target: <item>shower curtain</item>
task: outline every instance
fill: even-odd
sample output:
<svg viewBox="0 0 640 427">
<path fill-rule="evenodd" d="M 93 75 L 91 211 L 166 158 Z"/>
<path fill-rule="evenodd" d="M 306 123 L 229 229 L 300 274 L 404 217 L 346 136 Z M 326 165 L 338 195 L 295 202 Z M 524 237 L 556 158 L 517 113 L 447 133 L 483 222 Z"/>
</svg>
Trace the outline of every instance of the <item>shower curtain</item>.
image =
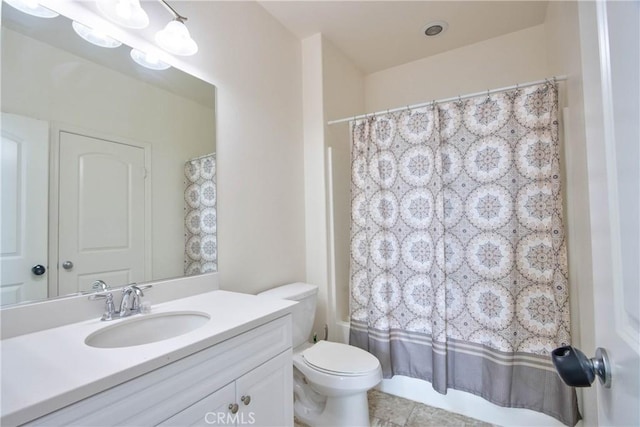
<svg viewBox="0 0 640 427">
<path fill-rule="evenodd" d="M 434 389 L 445 394 L 448 388 L 471 392 L 501 406 L 527 408 L 545 413 L 572 427 L 579 419 L 575 391 L 563 384 L 554 370 L 549 355 L 553 348 L 570 343 L 569 305 L 559 168 L 557 87 L 549 83 L 492 95 L 372 117 L 352 122 L 352 184 L 350 342 L 379 357 L 385 378 L 400 374 L 430 381 Z"/>
<path fill-rule="evenodd" d="M 216 204 L 217 200 L 216 185 L 216 157 L 214 153 L 187 161 L 185 165 L 185 247 L 184 272 L 186 276 L 217 271 L 217 220 Z"/>
</svg>

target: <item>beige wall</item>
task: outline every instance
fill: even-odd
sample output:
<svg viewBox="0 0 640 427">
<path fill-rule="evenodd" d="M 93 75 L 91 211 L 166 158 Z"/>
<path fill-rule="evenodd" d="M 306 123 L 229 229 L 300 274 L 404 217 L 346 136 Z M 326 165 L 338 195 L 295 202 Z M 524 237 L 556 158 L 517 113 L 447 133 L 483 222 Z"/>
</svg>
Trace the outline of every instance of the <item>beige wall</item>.
<svg viewBox="0 0 640 427">
<path fill-rule="evenodd" d="M 565 222 L 567 231 L 570 292 L 571 299 L 573 344 L 579 347 L 589 355 L 595 351 L 594 339 L 593 284 L 591 258 L 592 251 L 590 225 L 587 165 L 582 66 L 580 43 L 580 27 L 577 1 L 564 1 L 562 2 L 549 2 L 545 24 L 548 58 L 550 72 L 554 74 L 564 74 L 569 77 L 563 88 L 561 102 L 568 107 L 562 121 L 565 129 L 564 154 L 565 202 Z M 579 390 L 580 408 L 586 425 L 595 425 L 597 421 L 597 410 L 595 390 L 591 389 Z"/>
<path fill-rule="evenodd" d="M 335 326 L 336 304 L 339 319 L 347 320 L 349 299 L 348 293 L 350 198 L 350 147 L 348 126 L 326 126 L 328 118 L 357 114 L 364 107 L 364 77 L 361 71 L 354 66 L 347 57 L 319 33 L 302 40 L 303 67 L 304 133 L 306 246 L 307 262 L 306 281 L 319 286 L 318 303 L 313 331 L 320 338 L 324 338 L 324 325 L 328 323 L 330 339 L 341 340 L 342 329 Z M 332 237 L 337 241 L 336 246 L 331 244 Z M 327 147 L 332 147 L 332 156 L 327 151 Z M 335 203 L 335 209 L 331 210 L 331 202 Z M 333 198 L 330 197 L 329 191 L 333 191 Z M 336 277 L 341 280 L 335 284 Z M 332 163 L 333 177 L 330 171 Z"/>
<path fill-rule="evenodd" d="M 180 12 L 190 17 L 188 25 L 201 47 L 200 53 L 188 61 L 207 79 L 217 86 L 217 134 L 219 211 L 218 220 L 220 286 L 224 289 L 252 293 L 285 283 L 305 280 L 305 222 L 303 141 L 302 126 L 301 43 L 257 4 L 252 2 L 180 2 Z"/>
<path fill-rule="evenodd" d="M 350 133 L 348 123 L 327 125 L 325 120 L 324 148 L 331 147 L 332 198 L 333 208 L 330 212 L 333 222 L 333 227 L 329 224 L 330 239 L 332 236 L 336 244 L 330 246 L 336 253 L 329 253 L 330 270 L 329 275 L 329 289 L 328 296 L 335 302 L 329 305 L 329 319 L 347 321 L 349 314 L 349 273 L 350 251 Z M 328 39 L 322 38 L 322 59 L 324 114 L 326 121 L 361 114 L 364 110 L 364 73 L 360 70 L 338 49 Z M 339 339 L 340 329 L 333 325 L 329 332 L 332 339 Z"/>
<path fill-rule="evenodd" d="M 183 276 L 184 244 L 184 162 L 188 159 L 215 151 L 215 130 L 214 111 L 194 102 L 30 38 L 3 27 L 2 34 L 2 111 L 54 122 L 61 126 L 70 125 L 76 130 L 80 129 L 91 135 L 109 136 L 147 143 L 151 145 L 152 231 L 152 279 L 158 279 Z"/>
<path fill-rule="evenodd" d="M 326 196 L 324 134 L 323 91 L 322 60 L 322 38 L 319 33 L 302 41 L 303 110 L 304 144 L 305 221 L 306 253 L 306 274 L 305 281 L 319 287 L 316 311 L 316 316 L 312 332 L 316 334 L 320 339 L 324 338 L 323 329 L 327 322 L 328 298 L 328 250 Z"/>
<path fill-rule="evenodd" d="M 539 79 L 548 78 L 548 70 L 545 44 L 544 25 L 539 25 L 527 29 L 515 32 L 412 62 L 368 75 L 365 79 L 366 107 L 367 112 L 377 111 L 444 98 L 452 97 Z"/>
</svg>

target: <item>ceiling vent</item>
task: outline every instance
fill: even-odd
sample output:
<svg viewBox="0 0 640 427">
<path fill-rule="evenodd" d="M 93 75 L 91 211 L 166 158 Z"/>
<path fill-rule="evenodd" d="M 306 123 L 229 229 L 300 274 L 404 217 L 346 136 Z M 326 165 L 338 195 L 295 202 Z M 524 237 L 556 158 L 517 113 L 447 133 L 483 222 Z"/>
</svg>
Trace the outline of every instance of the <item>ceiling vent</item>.
<svg viewBox="0 0 640 427">
<path fill-rule="evenodd" d="M 440 35 L 445 32 L 448 28 L 448 23 L 444 21 L 432 21 L 425 26 L 423 30 L 425 35 L 428 37 L 434 37 Z"/>
</svg>

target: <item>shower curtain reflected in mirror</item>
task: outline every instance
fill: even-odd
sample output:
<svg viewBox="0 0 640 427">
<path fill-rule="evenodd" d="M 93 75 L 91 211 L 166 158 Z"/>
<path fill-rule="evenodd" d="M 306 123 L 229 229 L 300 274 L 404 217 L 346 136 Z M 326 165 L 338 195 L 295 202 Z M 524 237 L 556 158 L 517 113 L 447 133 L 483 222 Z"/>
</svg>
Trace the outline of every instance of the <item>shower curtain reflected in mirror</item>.
<svg viewBox="0 0 640 427">
<path fill-rule="evenodd" d="M 216 205 L 217 201 L 216 182 L 216 155 L 213 153 L 187 161 L 185 167 L 185 249 L 184 270 L 185 276 L 217 271 L 217 237 L 216 220 L 217 214 Z"/>
<path fill-rule="evenodd" d="M 351 330 L 350 342 L 373 353 L 381 360 L 384 376 L 402 375 L 428 380 L 441 394 L 452 388 L 473 393 L 501 406 L 534 409 L 572 426 L 580 419 L 574 390 L 564 385 L 553 369 L 549 354 L 556 347 L 570 343 L 570 334 L 566 250 L 562 220 L 556 86 L 550 83 L 470 99 L 380 115 L 352 122 Z"/>
</svg>

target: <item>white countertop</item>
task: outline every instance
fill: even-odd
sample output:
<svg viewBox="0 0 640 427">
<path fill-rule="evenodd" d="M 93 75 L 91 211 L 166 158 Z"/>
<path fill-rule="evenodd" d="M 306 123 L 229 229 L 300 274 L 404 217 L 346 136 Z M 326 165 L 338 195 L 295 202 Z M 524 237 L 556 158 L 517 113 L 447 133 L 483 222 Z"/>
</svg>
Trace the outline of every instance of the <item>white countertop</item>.
<svg viewBox="0 0 640 427">
<path fill-rule="evenodd" d="M 106 322 L 98 318 L 55 328 L 18 336 L 1 341 L 1 415 L 0 424 L 7 426 L 21 424 L 39 417 L 218 343 L 289 313 L 295 302 L 217 290 L 152 306 L 151 314 L 176 311 L 195 311 L 207 313 L 211 318 L 205 325 L 186 334 L 158 342 L 124 348 L 94 348 L 85 344 L 85 338 L 99 329 L 144 316 L 144 314 Z"/>
</svg>

